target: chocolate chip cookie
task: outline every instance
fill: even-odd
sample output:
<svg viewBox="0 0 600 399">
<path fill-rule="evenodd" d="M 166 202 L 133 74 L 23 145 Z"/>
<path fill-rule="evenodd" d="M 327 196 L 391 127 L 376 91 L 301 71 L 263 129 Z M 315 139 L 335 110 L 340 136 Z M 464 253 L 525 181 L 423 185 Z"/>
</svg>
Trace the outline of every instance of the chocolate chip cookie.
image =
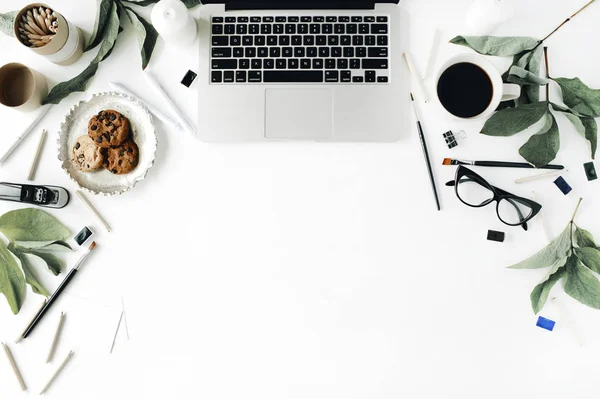
<svg viewBox="0 0 600 399">
<path fill-rule="evenodd" d="M 78 137 L 72 149 L 71 163 L 79 170 L 86 172 L 97 170 L 102 166 L 105 159 L 100 147 L 97 147 L 92 138 L 86 135 Z"/>
<path fill-rule="evenodd" d="M 102 110 L 89 121 L 88 130 L 88 135 L 93 139 L 97 146 L 104 148 L 115 147 L 121 145 L 130 135 L 130 124 L 128 119 L 118 112 L 113 110 Z"/>
<path fill-rule="evenodd" d="M 112 147 L 106 150 L 107 152 L 103 166 L 112 173 L 117 174 L 125 174 L 134 170 L 138 163 L 139 157 L 139 152 L 138 147 L 134 141 L 130 139 L 128 139 L 119 146 L 114 148 Z"/>
</svg>

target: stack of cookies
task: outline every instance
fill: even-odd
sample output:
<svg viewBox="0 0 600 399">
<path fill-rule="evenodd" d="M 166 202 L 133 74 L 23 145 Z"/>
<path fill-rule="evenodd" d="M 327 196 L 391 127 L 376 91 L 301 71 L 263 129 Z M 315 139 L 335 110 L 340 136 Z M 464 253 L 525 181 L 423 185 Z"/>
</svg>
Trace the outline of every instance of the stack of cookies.
<svg viewBox="0 0 600 399">
<path fill-rule="evenodd" d="M 103 110 L 93 117 L 88 123 L 88 135 L 80 136 L 76 141 L 73 148 L 71 162 L 77 169 L 86 172 L 95 171 L 103 167 L 114 174 L 126 174 L 134 170 L 138 163 L 139 157 L 138 147 L 131 137 L 130 122 L 125 116 L 114 110 Z"/>
</svg>

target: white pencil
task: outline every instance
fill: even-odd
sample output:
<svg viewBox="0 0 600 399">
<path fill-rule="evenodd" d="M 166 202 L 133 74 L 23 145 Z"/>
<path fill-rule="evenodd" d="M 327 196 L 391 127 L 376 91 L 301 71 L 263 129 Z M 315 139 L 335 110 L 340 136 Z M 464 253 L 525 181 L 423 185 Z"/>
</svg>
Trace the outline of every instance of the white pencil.
<svg viewBox="0 0 600 399">
<path fill-rule="evenodd" d="M 10 350 L 6 344 L 2 343 L 3 346 L 7 357 L 16 376 L 21 387 L 23 391 L 27 391 L 27 388 L 20 372 L 18 368 Z"/>
<path fill-rule="evenodd" d="M 61 312 L 61 313 L 55 334 L 47 357 L 46 362 L 47 363 L 51 362 L 55 352 L 63 325 L 64 325 L 65 316 L 65 312 Z"/>
<path fill-rule="evenodd" d="M 404 53 L 403 56 L 404 58 L 412 78 L 417 96 L 423 100 L 426 104 L 428 102 L 428 98 L 426 94 L 426 91 L 423 84 L 422 78 L 416 69 L 413 64 L 410 56 L 408 53 Z"/>
<path fill-rule="evenodd" d="M 435 62 L 438 51 L 440 39 L 440 31 L 437 27 L 435 29 L 431 44 L 427 62 L 422 80 L 426 80 L 430 76 L 432 68 Z"/>
<path fill-rule="evenodd" d="M 189 133 L 195 136 L 196 134 L 196 129 L 174 103 L 171 99 L 166 93 L 148 69 L 143 72 L 146 79 L 153 89 L 167 104 L 171 111 L 176 117 L 181 127 Z"/>
<path fill-rule="evenodd" d="M 86 206 L 94 215 L 102 225 L 106 228 L 108 232 L 111 232 L 111 229 L 109 225 L 85 196 L 83 192 L 79 190 L 78 192 L 77 190 L 77 195 Z"/>
<path fill-rule="evenodd" d="M 136 97 L 151 113 L 164 122 L 169 124 L 173 126 L 174 128 L 179 129 L 181 128 L 180 124 L 174 119 L 160 110 L 156 107 L 140 98 L 140 97 L 121 84 L 116 82 L 110 82 L 109 85 L 113 88 L 131 96 Z"/>
<path fill-rule="evenodd" d="M 39 395 L 44 394 L 63 369 L 71 358 L 75 352 L 71 351 L 70 351 L 66 358 L 65 358 L 61 364 L 52 376 L 48 382 L 40 392 Z"/>
<path fill-rule="evenodd" d="M 36 173 L 44 143 L 47 135 L 47 130 L 43 129 L 34 158 L 31 165 L 28 177 L 28 180 L 31 181 L 34 179 Z"/>
<path fill-rule="evenodd" d="M 50 105 L 45 105 L 35 119 L 17 139 L 13 144 L 4 154 L 0 159 L 0 164 L 6 161 L 12 153 L 21 143 L 33 129 L 42 118 L 43 118 L 50 108 Z"/>
<path fill-rule="evenodd" d="M 561 171 L 555 171 L 543 173 L 518 179 L 514 181 L 516 184 L 520 184 L 537 180 L 545 178 L 558 176 L 564 173 L 564 172 L 568 172 L 568 170 L 565 170 Z"/>
</svg>

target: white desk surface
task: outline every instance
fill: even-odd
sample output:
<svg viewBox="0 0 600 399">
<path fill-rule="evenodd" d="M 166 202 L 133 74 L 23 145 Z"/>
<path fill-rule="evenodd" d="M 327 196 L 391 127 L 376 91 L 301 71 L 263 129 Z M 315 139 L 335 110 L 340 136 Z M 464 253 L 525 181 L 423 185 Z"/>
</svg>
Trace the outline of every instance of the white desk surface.
<svg viewBox="0 0 600 399">
<path fill-rule="evenodd" d="M 547 271 L 514 271 L 505 267 L 539 250 L 547 241 L 541 217 L 553 239 L 565 226 L 580 196 L 585 198 L 576 220 L 600 239 L 600 182 L 587 182 L 581 165 L 590 160 L 588 145 L 564 118 L 559 119 L 562 147 L 556 161 L 569 167 L 565 177 L 574 190 L 565 197 L 549 179 L 518 187 L 513 181 L 530 173 L 519 169 L 478 169 L 491 183 L 523 196 L 534 195 L 544 207 L 527 232 L 501 224 L 492 208 L 469 209 L 443 184 L 453 178 L 454 168 L 441 166 L 441 158 L 520 160 L 517 151 L 527 135 L 495 139 L 477 134 L 483 122 L 459 123 L 447 119 L 432 106 L 420 106 L 441 196 L 442 212 L 436 212 L 417 134 L 411 130 L 396 144 L 328 144 L 300 143 L 208 145 L 157 122 L 159 141 L 158 160 L 145 181 L 124 196 L 91 198 L 115 230 L 108 234 L 76 198 L 66 209 L 52 212 L 75 232 L 87 224 L 95 229 L 98 248 L 61 301 L 27 341 L 12 348 L 31 391 L 22 394 L 4 356 L 0 353 L 0 398 L 35 397 L 55 366 L 42 364 L 60 310 L 80 306 L 64 327 L 95 332 L 92 340 L 63 339 L 58 348 L 57 360 L 75 346 L 75 358 L 47 394 L 48 398 L 300 398 L 505 398 L 585 396 L 597 391 L 600 313 L 571 300 L 558 285 L 552 293 L 563 314 L 550 301 L 542 314 L 559 321 L 553 333 L 536 327 L 528 295 Z M 102 63 L 87 92 L 73 95 L 51 110 L 40 126 L 50 131 L 35 183 L 63 185 L 74 194 L 77 189 L 60 168 L 55 146 L 59 123 L 72 105 L 96 92 L 107 91 L 109 80 L 119 80 L 158 105 L 141 74 L 138 43 L 128 26 L 109 59 Z M 548 41 L 552 76 L 578 76 L 592 87 L 600 88 L 599 55 L 591 46 L 599 35 L 600 4 L 592 6 Z M 402 5 L 410 15 L 411 49 L 418 68 L 424 68 L 433 28 L 440 27 L 445 40 L 463 32 L 464 12 L 471 0 L 404 0 Z M 190 119 L 196 121 L 197 90 L 178 84 L 185 72 L 198 66 L 197 49 L 179 50 L 158 42 L 150 67 Z M 520 13 L 494 33 L 501 35 L 527 35 L 542 37 L 585 2 L 513 0 Z M 0 65 L 15 60 L 35 67 L 53 83 L 71 78 L 85 67 L 94 54 L 87 54 L 72 67 L 55 66 L 20 47 L 10 38 L 0 35 Z M 13 316 L 4 299 L 0 297 L 0 340 L 12 342 L 42 300 L 29 291 L 21 314 Z M 24 182 L 39 136 L 38 128 L 0 169 L 0 181 Z M 96 1 L 54 0 L 51 5 L 89 33 L 95 20 Z M 2 108 L 0 112 L 0 149 L 6 148 L 31 117 Z M 126 303 L 130 341 L 122 329 L 112 355 L 108 354 L 119 314 L 121 295 Z M 450 151 L 440 135 L 448 129 L 464 129 L 469 137 Z M 486 241 L 488 228 L 507 232 L 505 243 Z M 450 54 L 469 50 L 443 43 L 437 63 Z M 2 13 L 21 8 L 27 0 L 2 1 Z M 51 291 L 63 279 L 46 274 L 43 280 Z M 1 213 L 21 206 L 2 202 Z M 71 266 L 79 253 L 69 256 Z"/>
</svg>

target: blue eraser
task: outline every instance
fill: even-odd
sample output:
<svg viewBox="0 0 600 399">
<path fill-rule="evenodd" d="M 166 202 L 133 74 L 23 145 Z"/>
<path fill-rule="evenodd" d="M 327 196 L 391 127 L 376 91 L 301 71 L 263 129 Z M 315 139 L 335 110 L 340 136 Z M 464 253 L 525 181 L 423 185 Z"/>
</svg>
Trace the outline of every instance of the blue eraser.
<svg viewBox="0 0 600 399">
<path fill-rule="evenodd" d="M 545 329 L 549 331 L 552 331 L 556 323 L 553 321 L 549 319 L 547 319 L 539 315 L 536 325 L 537 326 L 541 328 Z"/>
<path fill-rule="evenodd" d="M 567 195 L 572 189 L 570 185 L 566 182 L 562 176 L 559 176 L 554 182 L 557 187 L 562 191 L 564 195 Z"/>
</svg>

